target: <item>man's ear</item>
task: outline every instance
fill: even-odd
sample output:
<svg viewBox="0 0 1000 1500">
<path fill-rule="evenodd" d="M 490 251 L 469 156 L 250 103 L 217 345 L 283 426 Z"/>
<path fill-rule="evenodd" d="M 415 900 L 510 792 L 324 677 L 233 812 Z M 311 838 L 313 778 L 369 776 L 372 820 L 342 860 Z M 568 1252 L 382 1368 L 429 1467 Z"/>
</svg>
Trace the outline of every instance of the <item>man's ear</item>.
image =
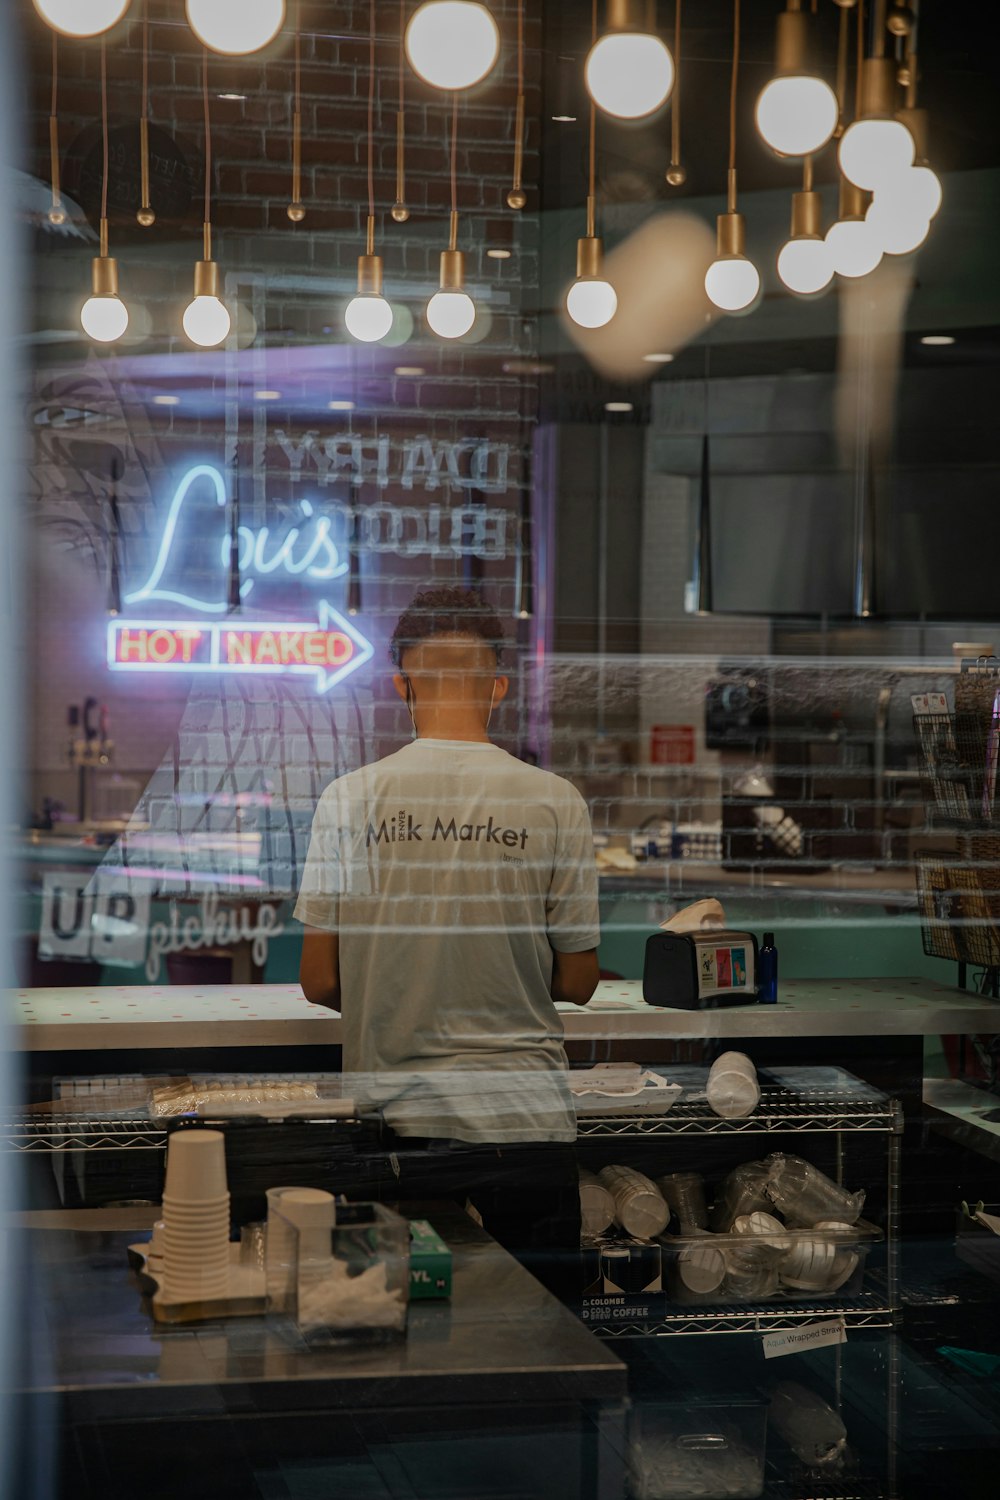
<svg viewBox="0 0 1000 1500">
<path fill-rule="evenodd" d="M 497 675 L 495 679 L 493 701 L 494 706 L 502 701 L 507 695 L 509 690 L 510 682 L 509 678 L 504 675 Z"/>
<path fill-rule="evenodd" d="M 407 679 L 402 674 L 397 672 L 393 675 L 392 680 L 395 690 L 401 699 L 406 703 L 408 696 L 408 686 Z"/>
</svg>

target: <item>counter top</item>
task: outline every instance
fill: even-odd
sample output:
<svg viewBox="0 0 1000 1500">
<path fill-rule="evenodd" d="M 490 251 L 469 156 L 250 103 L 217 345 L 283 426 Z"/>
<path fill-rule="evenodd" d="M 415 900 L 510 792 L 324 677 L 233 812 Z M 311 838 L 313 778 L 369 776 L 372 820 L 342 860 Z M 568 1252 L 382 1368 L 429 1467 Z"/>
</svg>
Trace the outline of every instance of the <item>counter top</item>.
<svg viewBox="0 0 1000 1500">
<path fill-rule="evenodd" d="M 24 1294 L 31 1337 L 17 1340 L 10 1384 L 18 1390 L 68 1392 L 77 1419 L 100 1420 L 191 1412 L 195 1388 L 211 1388 L 213 1411 L 351 1409 L 444 1404 L 505 1402 L 525 1405 L 596 1400 L 621 1402 L 626 1394 L 626 1367 L 509 1255 L 454 1206 L 420 1205 L 453 1250 L 453 1294 L 450 1301 L 411 1304 L 407 1339 L 375 1347 L 308 1351 L 290 1321 L 245 1318 L 163 1330 L 142 1310 L 137 1282 L 127 1266 L 126 1247 L 139 1233 L 122 1230 L 120 1212 L 108 1229 L 76 1229 L 76 1211 L 64 1211 L 57 1229 L 52 1216 L 21 1215 L 18 1233 L 31 1236 L 24 1260 L 34 1284 Z"/>
<path fill-rule="evenodd" d="M 985 1090 L 953 1079 L 927 1078 L 923 1086 L 923 1102 L 932 1126 L 958 1143 L 1000 1163 L 1000 1119 L 988 1119 L 988 1115 L 1000 1115 L 1000 1097 Z"/>
<path fill-rule="evenodd" d="M 1000 1031 L 1000 1002 L 923 978 L 783 981 L 778 1005 L 743 1005 L 701 1011 L 648 1006 L 642 999 L 641 981 L 603 981 L 587 1008 L 561 1006 L 567 1040 L 585 1041 L 606 1039 L 929 1035 Z M 32 1052 L 114 1049 L 268 1047 L 341 1044 L 341 1016 L 305 1001 L 297 984 L 248 986 L 81 987 L 70 989 L 25 989 L 14 992 L 15 1045 Z"/>
</svg>

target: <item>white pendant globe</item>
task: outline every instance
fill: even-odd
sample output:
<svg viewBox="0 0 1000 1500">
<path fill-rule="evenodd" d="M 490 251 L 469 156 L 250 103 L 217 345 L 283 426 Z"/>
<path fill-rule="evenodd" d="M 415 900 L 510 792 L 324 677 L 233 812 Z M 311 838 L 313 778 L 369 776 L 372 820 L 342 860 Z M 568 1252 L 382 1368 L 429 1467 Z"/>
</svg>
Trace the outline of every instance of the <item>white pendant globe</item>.
<svg viewBox="0 0 1000 1500">
<path fill-rule="evenodd" d="M 106 31 L 120 20 L 129 7 L 130 0 L 33 0 L 37 12 L 48 25 L 65 36 L 82 38 L 96 36 Z"/>
<path fill-rule="evenodd" d="M 585 65 L 586 87 L 595 104 L 608 114 L 625 119 L 637 119 L 652 113 L 665 103 L 673 87 L 675 75 L 674 60 L 665 45 L 656 35 L 614 32 L 602 37 L 591 50 Z"/>
<path fill-rule="evenodd" d="M 429 300 L 426 311 L 427 321 L 432 331 L 440 337 L 448 339 L 458 338 L 469 332 L 475 320 L 475 306 L 472 298 L 462 291 L 439 291 Z"/>
<path fill-rule="evenodd" d="M 817 238 L 797 238 L 787 241 L 778 255 L 777 268 L 780 279 L 789 290 L 800 295 L 814 295 L 829 285 L 834 275 L 833 255 L 825 240 Z"/>
<path fill-rule="evenodd" d="M 184 332 L 193 343 L 205 348 L 217 346 L 228 336 L 231 326 L 231 319 L 229 311 L 219 297 L 200 295 L 194 298 L 185 310 L 183 317 Z"/>
<path fill-rule="evenodd" d="M 446 90 L 458 90 L 471 87 L 487 76 L 496 64 L 500 48 L 500 37 L 496 21 L 486 6 L 466 0 L 427 0 L 411 17 L 405 32 L 405 49 L 408 60 L 415 73 L 432 86 Z"/>
<path fill-rule="evenodd" d="M 775 78 L 762 90 L 756 105 L 756 123 L 761 136 L 776 152 L 786 156 L 798 156 L 810 154 L 822 148 L 831 137 L 838 121 L 839 109 L 836 95 L 825 81 L 814 76 L 799 75 Z"/>
<path fill-rule="evenodd" d="M 591 329 L 605 326 L 615 315 L 618 303 L 616 291 L 610 283 L 600 278 L 580 278 L 572 284 L 567 294 L 566 307 L 568 315 L 580 327 Z"/>
<path fill-rule="evenodd" d="M 98 342 L 112 342 L 123 336 L 128 326 L 129 318 L 128 311 L 125 305 L 117 295 L 99 295 L 88 298 L 81 310 L 81 324 L 88 336 Z"/>
<path fill-rule="evenodd" d="M 909 129 L 898 120 L 874 119 L 857 121 L 850 125 L 841 139 L 838 156 L 841 170 L 849 181 L 868 192 L 889 186 L 914 164 L 915 144 Z"/>
<path fill-rule="evenodd" d="M 882 258 L 883 252 L 879 238 L 865 219 L 847 219 L 836 222 L 827 233 L 825 240 L 832 256 L 835 273 L 850 279 L 862 277 L 875 270 Z"/>
<path fill-rule="evenodd" d="M 912 253 L 924 242 L 929 231 L 930 219 L 908 204 L 879 203 L 875 200 L 866 211 L 866 223 L 870 226 L 885 254 L 902 255 Z"/>
<path fill-rule="evenodd" d="M 930 220 L 938 213 L 942 200 L 942 187 L 936 173 L 927 166 L 916 166 L 900 175 L 884 187 L 877 190 L 872 208 L 876 209 L 875 215 L 869 210 L 869 217 L 881 221 L 889 216 L 904 216 L 909 218 Z"/>
<path fill-rule="evenodd" d="M 285 0 L 186 0 L 186 10 L 188 22 L 199 41 L 211 50 L 226 55 L 245 55 L 258 51 L 274 39 L 284 23 L 286 10 Z"/>
<path fill-rule="evenodd" d="M 709 267 L 705 277 L 705 289 L 710 301 L 723 311 L 732 312 L 742 311 L 754 301 L 760 291 L 760 277 L 756 266 L 744 256 L 728 256 L 716 260 Z"/>
<path fill-rule="evenodd" d="M 345 311 L 345 323 L 348 331 L 354 339 L 366 343 L 377 342 L 386 336 L 392 327 L 393 317 L 392 307 L 383 296 L 372 293 L 362 293 L 352 298 Z"/>
</svg>

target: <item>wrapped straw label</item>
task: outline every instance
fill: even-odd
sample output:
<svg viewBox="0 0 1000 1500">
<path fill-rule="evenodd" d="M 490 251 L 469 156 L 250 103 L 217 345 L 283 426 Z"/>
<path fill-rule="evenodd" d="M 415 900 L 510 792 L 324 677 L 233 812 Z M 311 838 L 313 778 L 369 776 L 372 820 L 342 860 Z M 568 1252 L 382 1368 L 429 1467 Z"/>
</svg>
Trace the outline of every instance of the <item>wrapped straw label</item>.
<svg viewBox="0 0 1000 1500">
<path fill-rule="evenodd" d="M 762 1339 L 763 1354 L 765 1359 L 809 1351 L 813 1349 L 846 1343 L 847 1339 L 845 1323 L 841 1317 L 810 1324 L 802 1328 L 764 1335 Z"/>
</svg>

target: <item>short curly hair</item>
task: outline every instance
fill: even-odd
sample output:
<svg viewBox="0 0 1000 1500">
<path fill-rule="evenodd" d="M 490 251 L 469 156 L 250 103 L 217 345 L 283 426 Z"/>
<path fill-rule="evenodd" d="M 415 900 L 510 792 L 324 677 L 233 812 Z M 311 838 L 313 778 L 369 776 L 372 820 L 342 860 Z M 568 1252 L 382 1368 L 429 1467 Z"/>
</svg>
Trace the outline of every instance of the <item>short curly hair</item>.
<svg viewBox="0 0 1000 1500">
<path fill-rule="evenodd" d="M 438 586 L 419 591 L 399 619 L 392 636 L 389 649 L 390 658 L 398 668 L 405 650 L 435 636 L 454 635 L 476 637 L 495 650 L 498 666 L 501 662 L 504 643 L 504 630 L 499 616 L 492 606 L 476 592 L 455 586 Z"/>
</svg>

